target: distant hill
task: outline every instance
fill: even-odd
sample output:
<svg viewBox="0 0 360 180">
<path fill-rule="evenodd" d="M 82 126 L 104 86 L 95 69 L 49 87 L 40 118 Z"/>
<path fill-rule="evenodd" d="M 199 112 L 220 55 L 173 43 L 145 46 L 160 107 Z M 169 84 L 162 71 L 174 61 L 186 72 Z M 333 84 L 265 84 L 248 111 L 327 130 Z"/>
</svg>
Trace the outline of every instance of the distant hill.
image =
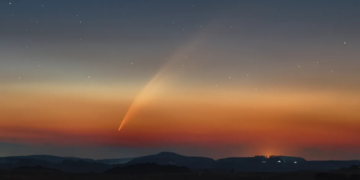
<svg viewBox="0 0 360 180">
<path fill-rule="evenodd" d="M 0 169 L 4 169 L 6 170 L 13 169 L 21 167 L 33 167 L 37 166 L 48 167 L 52 167 L 53 165 L 53 163 L 44 160 L 38 159 L 29 159 L 21 157 L 8 157 L 0 159 Z"/>
<path fill-rule="evenodd" d="M 122 164 L 130 161 L 131 159 L 132 158 L 112 159 L 103 159 L 97 160 L 84 158 L 68 157 L 62 157 L 47 155 L 32 155 L 28 156 L 14 156 L 4 157 L 0 157 L 0 164 L 8 164 L 8 163 L 12 164 L 22 160 L 29 160 L 42 161 L 47 162 L 60 164 L 61 163 L 65 160 L 79 161 L 93 163 L 97 162 L 107 164 Z"/>
<path fill-rule="evenodd" d="M 121 158 L 119 159 L 107 159 L 95 160 L 98 162 L 110 165 L 123 164 L 127 163 L 133 159 L 131 158 Z"/>
<path fill-rule="evenodd" d="M 229 164 L 233 163 L 238 164 L 256 164 L 263 163 L 261 164 L 272 163 L 276 164 L 281 163 L 293 163 L 297 164 L 300 163 L 304 163 L 307 161 L 303 158 L 299 157 L 279 156 L 272 156 L 268 157 L 262 156 L 255 156 L 253 157 L 240 157 L 226 158 L 217 160 L 217 164 Z"/>
<path fill-rule="evenodd" d="M 237 157 L 220 159 L 216 161 L 215 169 L 234 169 L 235 171 L 250 172 L 280 172 L 295 171 L 301 167 L 306 161 L 305 159 L 301 158 L 294 157 L 278 156 L 272 156 L 268 157 L 262 156 L 256 156 L 254 157 Z"/>
<path fill-rule="evenodd" d="M 155 163 L 161 165 L 168 165 L 185 166 L 191 168 L 211 168 L 215 166 L 216 161 L 210 158 L 202 157 L 197 157 L 183 156 L 175 153 L 169 152 L 163 152 L 158 154 L 135 158 L 131 160 L 128 164 L 136 164 Z"/>
<path fill-rule="evenodd" d="M 82 161 L 91 162 L 95 162 L 95 160 L 91 159 L 80 158 L 72 157 L 62 157 L 47 155 L 32 155 L 28 156 L 12 156 L 0 158 L 0 164 L 3 163 L 15 163 L 18 161 L 24 160 L 28 160 L 43 161 L 53 163 L 60 163 L 67 159 L 69 159 L 75 161 Z"/>
<path fill-rule="evenodd" d="M 0 158 L 0 164 L 9 163 L 13 164 L 19 161 L 26 160 L 34 160 L 47 162 L 56 163 L 60 163 L 62 162 L 64 158 L 62 157 L 53 156 L 47 155 L 32 155 L 30 156 L 12 156 Z"/>
<path fill-rule="evenodd" d="M 43 167 L 60 170 L 62 171 L 87 173 L 88 172 L 102 172 L 113 167 L 90 159 L 86 159 L 67 157 L 61 157 L 41 155 L 36 155 L 34 156 L 20 156 L 6 157 L 0 158 L 0 169 L 11 170 L 9 169 L 14 169 L 22 167 Z"/>
<path fill-rule="evenodd" d="M 205 157 L 199 157 L 185 156 L 170 152 L 164 152 L 157 154 L 134 158 L 96 160 L 71 157 L 61 157 L 44 155 L 20 156 L 4 157 L 0 158 L 0 169 L 9 170 L 24 167 L 42 167 L 52 169 L 60 170 L 64 172 L 73 172 L 84 173 L 93 172 L 97 173 L 106 171 L 115 167 L 123 167 L 131 165 L 135 165 L 153 163 L 164 166 L 164 165 L 168 165 L 184 167 L 195 170 L 206 170 L 204 169 L 219 171 L 231 171 L 254 172 L 283 172 L 306 171 L 322 171 L 346 169 L 352 166 L 353 170 L 360 165 L 360 161 L 307 161 L 303 158 L 299 157 L 279 156 L 273 156 L 267 157 L 263 156 L 247 157 L 234 157 L 215 160 Z"/>
<path fill-rule="evenodd" d="M 281 159 L 284 163 L 302 163 L 307 161 L 305 159 L 301 157 L 297 157 L 283 156 L 270 156 L 270 158 L 272 157 Z"/>
<path fill-rule="evenodd" d="M 228 158 L 220 159 L 216 161 L 215 169 L 233 169 L 237 171 L 250 172 L 280 172 L 303 171 L 318 171 L 337 170 L 344 167 L 349 167 L 353 165 L 357 166 L 360 165 L 360 161 L 307 161 L 303 158 L 298 157 L 278 156 L 272 156 L 268 157 L 262 156 L 256 156 L 254 157 L 247 157 L 243 158 L 239 157 L 235 158 Z"/>
<path fill-rule="evenodd" d="M 123 167 L 116 167 L 112 169 L 106 171 L 105 173 L 110 174 L 161 174 L 180 173 L 188 173 L 192 171 L 189 168 L 185 167 L 181 167 L 170 165 L 160 165 L 153 163 L 147 163 L 145 164 L 141 164 L 131 165 Z"/>
</svg>

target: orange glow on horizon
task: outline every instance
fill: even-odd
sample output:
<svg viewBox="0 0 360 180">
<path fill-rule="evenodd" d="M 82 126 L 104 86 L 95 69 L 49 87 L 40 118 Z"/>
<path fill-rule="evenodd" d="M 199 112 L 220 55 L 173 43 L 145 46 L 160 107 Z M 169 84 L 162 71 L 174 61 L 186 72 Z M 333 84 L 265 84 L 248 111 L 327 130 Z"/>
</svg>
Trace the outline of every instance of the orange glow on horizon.
<svg viewBox="0 0 360 180">
<path fill-rule="evenodd" d="M 45 91 L 39 94 L 17 89 L 2 90 L 0 97 L 4 103 L 0 103 L 0 140 L 10 142 L 15 138 L 18 142 L 31 143 L 39 143 L 54 142 L 65 145 L 93 145 L 143 147 L 163 146 L 204 147 L 209 147 L 246 145 L 252 149 L 244 153 L 250 155 L 296 155 L 298 149 L 306 147 L 329 148 L 343 148 L 349 151 L 355 151 L 360 148 L 358 144 L 360 135 L 360 114 L 356 109 L 360 101 L 359 94 L 346 92 L 302 91 L 295 90 L 284 92 L 279 91 L 254 93 L 250 91 L 225 89 L 216 93 L 202 89 L 191 89 L 191 93 L 180 87 L 164 87 L 166 83 L 160 82 L 156 79 L 144 89 L 145 93 L 140 93 L 127 112 L 130 103 L 129 94 L 125 93 L 116 100 L 87 96 L 80 96 L 76 93 L 68 92 L 61 95 L 56 92 Z M 121 134 L 113 128 L 118 125 L 118 120 L 125 116 L 127 128 L 120 126 Z M 118 95 L 108 93 L 104 91 L 107 96 Z"/>
</svg>

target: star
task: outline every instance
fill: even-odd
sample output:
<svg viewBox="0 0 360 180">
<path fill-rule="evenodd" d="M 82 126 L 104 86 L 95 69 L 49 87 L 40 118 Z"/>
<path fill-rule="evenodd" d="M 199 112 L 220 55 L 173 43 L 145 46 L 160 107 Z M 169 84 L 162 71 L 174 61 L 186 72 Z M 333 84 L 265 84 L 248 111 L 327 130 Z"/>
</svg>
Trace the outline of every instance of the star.
<svg viewBox="0 0 360 180">
<path fill-rule="evenodd" d="M 299 65 L 298 67 L 300 68 L 302 66 Z"/>
<path fill-rule="evenodd" d="M 230 79 L 231 79 L 231 77 L 227 77 Z"/>
<path fill-rule="evenodd" d="M 13 3 L 9 2 L 9 6 L 10 5 Z"/>
<path fill-rule="evenodd" d="M 21 77 L 18 78 L 21 79 Z"/>
<path fill-rule="evenodd" d="M 133 65 L 132 61 L 131 64 L 132 65 Z"/>
<path fill-rule="evenodd" d="M 344 45 L 346 45 L 346 42 L 344 42 Z"/>
<path fill-rule="evenodd" d="M 40 5 L 43 7 L 44 7 L 44 5 Z"/>
<path fill-rule="evenodd" d="M 319 62 L 316 63 L 319 64 Z"/>
<path fill-rule="evenodd" d="M 92 76 L 88 76 L 89 80 L 91 77 Z"/>
<path fill-rule="evenodd" d="M 82 21 L 79 22 L 82 23 Z"/>
</svg>

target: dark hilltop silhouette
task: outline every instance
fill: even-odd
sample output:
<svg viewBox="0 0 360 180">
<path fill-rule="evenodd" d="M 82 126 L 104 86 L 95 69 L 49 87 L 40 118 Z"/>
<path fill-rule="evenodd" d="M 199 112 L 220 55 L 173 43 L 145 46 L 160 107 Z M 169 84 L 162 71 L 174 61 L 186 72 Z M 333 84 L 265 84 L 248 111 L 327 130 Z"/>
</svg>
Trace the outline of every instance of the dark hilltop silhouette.
<svg viewBox="0 0 360 180">
<path fill-rule="evenodd" d="M 132 160 L 131 158 L 119 158 L 117 159 L 106 159 L 96 160 L 96 161 L 101 163 L 110 165 L 119 164 L 123 164 L 128 162 Z"/>
<path fill-rule="evenodd" d="M 245 172 L 281 172 L 334 170 L 351 167 L 356 169 L 360 165 L 360 161 L 308 161 L 300 157 L 278 156 L 273 156 L 267 157 L 263 156 L 245 157 L 232 157 L 215 160 L 211 158 L 186 156 L 181 155 L 171 152 L 163 152 L 158 154 L 132 158 L 98 160 L 69 157 L 62 157 L 42 155 L 26 156 L 20 156 L 4 157 L 0 158 L 0 169 L 7 170 L 22 167 L 31 167 L 42 166 L 40 167 L 55 169 L 67 172 L 81 172 L 79 173 L 95 172 L 99 173 L 117 167 L 122 167 L 132 165 L 154 163 L 160 165 L 184 166 L 190 169 L 203 170 L 203 169 L 218 170 L 229 170 Z"/>
<path fill-rule="evenodd" d="M 0 158 L 0 179 L 114 179 L 118 178 L 127 179 L 146 179 L 150 177 L 157 179 L 263 179 L 359 179 L 360 175 L 360 161 L 308 161 L 300 157 L 278 156 L 231 157 L 216 160 L 205 157 L 199 157 L 185 156 L 170 152 L 162 152 L 162 153 L 146 156 L 131 158 L 98 160 L 69 157 L 62 157 L 42 155 L 30 156 L 22 156 L 4 157 Z"/>
<path fill-rule="evenodd" d="M 186 173 L 190 173 L 191 171 L 190 169 L 186 167 L 182 167 L 171 165 L 160 165 L 153 163 L 144 163 L 146 164 L 141 164 L 131 165 L 123 167 L 116 167 L 112 169 L 105 171 L 105 173 L 110 174 L 157 174 Z"/>
<path fill-rule="evenodd" d="M 128 164 L 136 164 L 151 163 L 155 163 L 161 165 L 165 165 L 167 164 L 179 166 L 184 166 L 195 169 L 198 168 L 211 168 L 215 166 L 216 162 L 214 159 L 203 157 L 195 157 L 183 156 L 175 153 L 169 152 L 163 152 L 158 154 L 135 158 L 128 162 Z"/>
</svg>

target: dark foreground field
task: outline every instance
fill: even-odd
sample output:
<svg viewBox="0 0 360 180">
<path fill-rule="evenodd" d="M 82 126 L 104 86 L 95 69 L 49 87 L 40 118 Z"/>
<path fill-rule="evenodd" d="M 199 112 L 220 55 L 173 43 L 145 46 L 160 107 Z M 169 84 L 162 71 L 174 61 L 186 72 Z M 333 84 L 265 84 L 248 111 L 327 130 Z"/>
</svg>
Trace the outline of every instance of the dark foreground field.
<svg viewBox="0 0 360 180">
<path fill-rule="evenodd" d="M 0 164 L 0 179 L 17 180 L 118 180 L 267 180 L 360 180 L 360 161 L 307 161 L 301 158 L 285 157 L 273 157 L 229 158 L 215 161 L 209 158 L 195 157 L 187 157 L 171 153 L 161 153 L 159 154 L 136 158 L 126 163 L 118 164 L 108 164 L 94 160 L 84 159 L 65 158 L 50 156 L 41 156 L 11 157 L 3 158 Z"/>
<path fill-rule="evenodd" d="M 56 173 L 53 172 L 49 173 L 43 172 L 45 173 L 22 173 L 2 172 L 0 175 L 0 179 L 15 180 L 80 180 L 84 179 L 85 180 L 261 180 L 267 179 L 274 180 L 318 180 L 335 180 L 360 179 L 359 175 L 351 173 L 347 173 L 329 172 L 327 173 L 313 172 L 281 173 L 214 173 L 209 172 L 205 173 L 186 173 L 165 174 L 127 175 L 96 174 L 85 174 L 63 173 L 60 172 Z"/>
</svg>

